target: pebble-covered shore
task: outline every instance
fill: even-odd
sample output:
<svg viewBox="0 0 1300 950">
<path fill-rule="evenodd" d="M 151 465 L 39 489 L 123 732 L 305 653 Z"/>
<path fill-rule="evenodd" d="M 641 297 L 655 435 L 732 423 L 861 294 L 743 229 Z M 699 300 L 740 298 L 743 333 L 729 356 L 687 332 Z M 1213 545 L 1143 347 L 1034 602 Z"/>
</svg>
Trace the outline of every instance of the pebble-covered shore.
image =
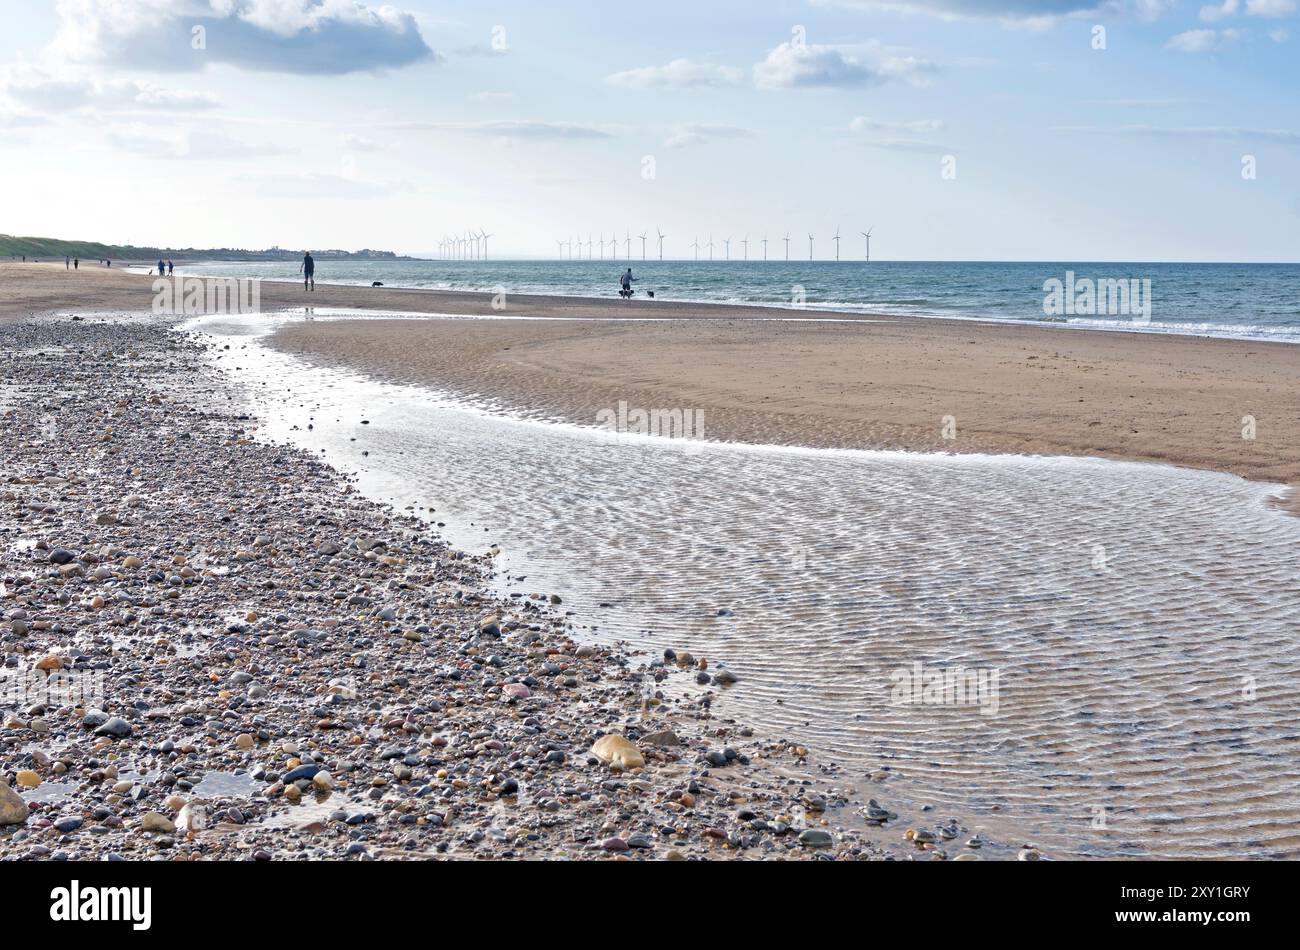
<svg viewBox="0 0 1300 950">
<path fill-rule="evenodd" d="M 208 377 L 199 342 L 152 321 L 63 317 L 0 326 L 0 674 L 0 858 L 56 859 L 703 858 L 863 859 L 887 856 L 869 832 L 901 842 L 903 828 L 864 829 L 866 821 L 891 822 L 887 807 L 864 804 L 832 768 L 809 765 L 807 750 L 712 716 L 710 699 L 722 689 L 744 689 L 699 657 L 641 655 L 572 640 L 560 599 L 549 592 L 497 603 L 486 594 L 490 562 L 451 551 L 426 524 L 364 500 L 340 475 L 304 452 L 254 439 L 255 420 L 187 406 L 186 386 Z M 909 838 L 919 857 L 974 857 L 980 842 L 955 823 L 940 823 Z"/>
</svg>

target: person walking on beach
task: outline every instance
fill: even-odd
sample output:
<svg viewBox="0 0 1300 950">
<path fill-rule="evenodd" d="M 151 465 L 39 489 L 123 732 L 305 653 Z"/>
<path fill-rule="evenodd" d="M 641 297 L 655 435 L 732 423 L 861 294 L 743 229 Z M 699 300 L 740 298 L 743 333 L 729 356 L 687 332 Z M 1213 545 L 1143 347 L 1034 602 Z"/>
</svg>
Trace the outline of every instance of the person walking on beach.
<svg viewBox="0 0 1300 950">
<path fill-rule="evenodd" d="M 70 268 L 70 258 L 65 256 L 65 270 L 71 269 Z"/>
<path fill-rule="evenodd" d="M 73 260 L 73 269 L 75 270 L 79 269 L 79 258 Z"/>
<path fill-rule="evenodd" d="M 304 289 L 314 291 L 314 260 L 308 250 L 305 254 L 300 270 L 304 277 Z"/>
<path fill-rule="evenodd" d="M 159 276 L 165 276 L 165 265 L 163 260 L 159 259 L 157 263 L 158 271 Z"/>
<path fill-rule="evenodd" d="M 173 262 L 169 260 L 167 263 L 167 270 L 168 276 L 172 276 L 174 271 L 174 266 Z"/>
<path fill-rule="evenodd" d="M 632 276 L 632 270 L 630 266 L 622 276 L 620 281 L 621 287 L 620 295 L 627 299 L 631 297 L 633 292 L 630 284 L 637 279 Z"/>
</svg>

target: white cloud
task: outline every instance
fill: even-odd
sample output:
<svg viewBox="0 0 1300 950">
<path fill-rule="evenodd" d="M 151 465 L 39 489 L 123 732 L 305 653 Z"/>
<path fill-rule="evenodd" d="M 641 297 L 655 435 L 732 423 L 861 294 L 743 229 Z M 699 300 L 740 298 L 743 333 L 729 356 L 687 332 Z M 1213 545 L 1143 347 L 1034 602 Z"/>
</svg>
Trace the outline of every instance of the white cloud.
<svg viewBox="0 0 1300 950">
<path fill-rule="evenodd" d="M 341 136 L 340 141 L 341 146 L 349 151 L 364 152 L 377 152 L 385 150 L 387 146 L 364 137 L 349 133 Z"/>
<path fill-rule="evenodd" d="M 662 66 L 651 66 L 628 70 L 612 74 L 606 80 L 612 84 L 634 89 L 736 86 L 744 81 L 744 71 L 735 67 L 696 62 L 685 58 L 678 58 Z"/>
<path fill-rule="evenodd" d="M 50 120 L 44 116 L 27 113 L 0 111 L 0 130 L 9 131 L 46 125 L 50 124 Z"/>
<path fill-rule="evenodd" d="M 1286 42 L 1289 37 L 1289 34 L 1287 30 L 1282 28 L 1275 28 L 1269 32 L 1269 36 L 1272 41 L 1279 44 Z"/>
<path fill-rule="evenodd" d="M 1297 8 L 1297 0 L 1245 0 L 1245 7 L 1244 11 L 1246 15 L 1267 18 L 1280 18 L 1293 14 Z M 1235 16 L 1242 8 L 1241 0 L 1223 0 L 1218 6 L 1212 4 L 1201 7 L 1199 15 L 1203 21 L 1214 22 Z"/>
<path fill-rule="evenodd" d="M 1196 29 L 1175 35 L 1166 44 L 1167 48 L 1187 53 L 1201 53 L 1217 51 L 1241 38 L 1241 32 L 1234 29 L 1227 29 L 1220 31 L 1212 29 Z"/>
<path fill-rule="evenodd" d="M 1223 0 L 1220 6 L 1208 5 L 1201 7 L 1199 17 L 1202 21 L 1211 22 L 1230 17 L 1236 14 L 1240 5 L 1239 0 Z"/>
<path fill-rule="evenodd" d="M 666 147 L 677 148 L 707 144 L 719 140 L 747 138 L 752 136 L 752 132 L 745 128 L 731 125 L 708 123 L 684 123 L 675 128 L 672 135 L 665 143 Z"/>
<path fill-rule="evenodd" d="M 412 131 L 452 131 L 509 138 L 573 140 L 578 139 L 600 139 L 613 138 L 611 133 L 595 126 L 566 122 L 553 122 L 529 120 L 495 120 L 470 123 L 446 123 L 418 121 L 384 123 L 383 128 Z"/>
<path fill-rule="evenodd" d="M 255 70 L 310 74 L 342 74 L 357 71 L 375 71 L 434 58 L 413 15 L 391 6 L 372 7 L 351 0 L 93 0 L 59 0 L 60 27 L 49 53 L 66 61 L 136 67 L 146 63 L 153 71 L 195 71 L 215 63 Z M 196 50 L 195 31 L 202 31 L 202 46 Z"/>
<path fill-rule="evenodd" d="M 1281 129 L 1261 129 L 1238 127 L 1165 127 L 1142 125 L 1130 125 L 1112 128 L 1098 127 L 1056 127 L 1052 131 L 1093 135 L 1125 135 L 1145 137 L 1181 139 L 1194 139 L 1218 141 L 1264 141 L 1284 145 L 1300 145 L 1300 132 Z"/>
<path fill-rule="evenodd" d="M 1246 11 L 1247 15 L 1269 18 L 1278 18 L 1290 15 L 1296 12 L 1297 6 L 1296 0 L 1246 0 Z"/>
<path fill-rule="evenodd" d="M 151 82 L 130 80 L 101 80 L 80 69 L 51 69 L 25 64 L 14 64 L 0 67 L 0 94 L 17 103 L 44 110 L 57 112 L 92 107 L 102 111 L 148 110 L 169 111 L 191 111 L 211 108 L 218 104 L 214 96 L 201 92 L 165 88 Z"/>
<path fill-rule="evenodd" d="M 765 59 L 753 67 L 755 84 L 762 88 L 771 89 L 805 87 L 848 88 L 879 84 L 894 80 L 922 83 L 935 69 L 934 63 L 913 56 L 886 56 L 870 63 L 844 52 L 840 48 L 820 45 L 784 42 L 768 53 Z"/>
<path fill-rule="evenodd" d="M 280 146 L 248 143 L 234 138 L 219 130 L 195 129 L 161 134 L 147 130 L 138 124 L 113 130 L 109 135 L 110 143 L 120 149 L 153 158 L 204 161 L 242 160 L 288 154 L 293 151 Z"/>
<path fill-rule="evenodd" d="M 1062 18 L 1090 15 L 1130 15 L 1146 21 L 1157 19 L 1174 6 L 1174 0 L 812 0 L 813 5 L 851 7 L 873 10 L 930 14 L 946 19 L 994 19 L 1010 25 L 1045 27 Z"/>
<path fill-rule="evenodd" d="M 871 137 L 862 139 L 862 144 L 869 147 L 895 151 L 929 153 L 944 153 L 952 150 L 945 146 L 912 136 L 930 134 L 944 129 L 944 124 L 938 120 L 887 121 L 858 116 L 850 121 L 849 130 L 856 134 L 865 134 Z"/>
<path fill-rule="evenodd" d="M 863 116 L 858 116 L 851 120 L 849 124 L 850 130 L 856 132 L 890 132 L 895 133 L 902 132 L 916 134 L 932 132 L 942 130 L 944 126 L 940 120 L 918 120 L 898 122 L 876 120 Z"/>
</svg>

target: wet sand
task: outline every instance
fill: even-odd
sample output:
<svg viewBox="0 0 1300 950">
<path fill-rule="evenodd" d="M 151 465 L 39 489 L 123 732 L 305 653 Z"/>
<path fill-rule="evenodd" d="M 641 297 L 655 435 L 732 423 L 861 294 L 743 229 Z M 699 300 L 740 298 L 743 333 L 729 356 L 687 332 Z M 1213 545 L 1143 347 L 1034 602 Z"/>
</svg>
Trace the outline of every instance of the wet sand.
<svg viewBox="0 0 1300 950">
<path fill-rule="evenodd" d="M 801 445 L 929 451 L 1057 454 L 1171 463 L 1293 485 L 1300 483 L 1299 351 L 1287 344 L 906 318 L 845 318 L 813 312 L 655 302 L 514 296 L 498 311 L 488 295 L 320 285 L 310 296 L 296 285 L 262 283 L 263 309 L 302 305 L 492 316 L 543 316 L 553 320 L 495 321 L 305 321 L 277 333 L 274 345 L 307 358 L 352 367 L 391 380 L 425 384 L 584 424 L 596 424 L 598 413 L 624 402 L 634 409 L 703 409 L 706 438 Z M 152 296 L 149 278 L 91 266 L 69 276 L 60 266 L 0 264 L 0 318 L 45 310 L 148 308 Z M 1248 415 L 1255 422 L 1255 439 L 1242 438 Z M 945 417 L 952 417 L 956 438 L 944 438 Z M 1300 510 L 1300 493 L 1292 492 L 1285 505 Z M 668 316 L 666 323 L 621 319 Z"/>
<path fill-rule="evenodd" d="M 0 632 L 6 650 L 0 693 L 0 860 L 709 859 L 872 859 L 887 853 L 867 840 L 862 797 L 851 801 L 837 765 L 808 762 L 808 749 L 713 717 L 712 699 L 731 684 L 723 666 L 576 642 L 559 601 L 540 590 L 505 602 L 489 594 L 492 558 L 452 550 L 422 522 L 365 499 L 344 476 L 307 452 L 259 439 L 256 422 L 229 410 L 233 389 L 210 365 L 200 338 L 171 332 L 162 320 L 29 320 L 0 327 Z M 968 828 L 954 821 L 923 842 L 888 833 L 902 856 L 972 858 Z"/>
</svg>

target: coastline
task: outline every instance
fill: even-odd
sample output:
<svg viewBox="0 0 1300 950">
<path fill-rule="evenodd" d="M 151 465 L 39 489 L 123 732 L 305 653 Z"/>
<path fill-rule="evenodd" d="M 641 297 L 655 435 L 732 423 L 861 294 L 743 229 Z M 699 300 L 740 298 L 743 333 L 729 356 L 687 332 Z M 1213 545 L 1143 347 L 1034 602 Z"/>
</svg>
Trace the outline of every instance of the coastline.
<svg viewBox="0 0 1300 950">
<path fill-rule="evenodd" d="M 19 399 L 0 400 L 12 442 L 5 473 L 13 504 L 2 574 L 24 582 L 10 588 L 1 626 L 20 637 L 19 656 L 53 658 L 76 669 L 157 664 L 172 702 L 160 708 L 109 707 L 134 730 L 126 737 L 93 736 L 83 707 L 52 723 L 49 709 L 15 710 L 5 721 L 10 739 L 58 737 L 62 758 L 24 749 L 3 763 L 8 772 L 35 771 L 59 796 L 42 804 L 16 836 L 0 835 L 15 856 L 48 857 L 59 844 L 191 857 L 480 857 L 650 857 L 976 858 L 962 843 L 981 827 L 975 815 L 933 829 L 917 848 L 894 820 L 885 821 L 883 849 L 872 843 L 864 816 L 882 812 L 835 762 L 708 714 L 711 684 L 645 708 L 646 683 L 697 676 L 696 667 L 577 642 L 542 593 L 511 605 L 489 600 L 484 564 L 452 557 L 428 526 L 366 502 L 310 454 L 264 442 L 249 417 L 202 409 L 228 390 L 199 370 L 198 339 L 166 329 L 171 320 L 123 314 L 107 323 L 91 314 L 74 321 L 61 306 L 61 317 L 12 320 L 0 328 Z M 710 315 L 650 322 L 602 319 L 598 314 L 582 319 L 490 320 L 297 319 L 280 329 L 280 349 L 380 376 L 500 400 L 510 383 L 523 406 L 549 416 L 577 391 L 589 400 L 566 410 L 578 417 L 607 397 L 695 399 L 709 407 L 708 438 L 735 431 L 743 441 L 840 442 L 862 436 L 845 423 L 859 409 L 841 386 L 837 415 L 822 384 L 863 369 L 843 333 L 868 334 L 853 345 L 890 343 L 876 335 L 908 333 L 907 346 L 951 366 L 951 338 L 917 340 L 920 321 L 721 320 Z M 386 654 L 363 667 L 388 698 L 434 695 L 438 707 L 343 709 L 321 682 L 338 671 L 335 638 L 341 626 L 353 647 Z M 234 733 L 219 704 L 246 715 L 261 706 L 262 676 L 289 688 L 296 725 Z M 604 731 L 625 731 L 647 757 L 645 772 L 614 773 L 583 754 Z M 563 840 L 525 824 L 498 826 L 518 803 L 539 807 L 548 790 L 567 817 Z M 811 392 L 787 393 L 754 420 L 756 393 L 718 385 L 779 377 L 784 364 Z M 124 501 L 94 464 L 78 475 L 68 457 L 125 464 L 155 492 Z M 202 516 L 227 509 L 218 557 L 196 567 L 175 551 L 213 530 Z M 73 401 L 30 399 L 52 383 L 77 391 L 78 420 L 51 439 L 31 436 Z M 256 514 L 229 504 L 269 470 L 296 492 L 276 491 Z M 143 623 L 168 629 L 106 654 L 95 632 Z M 307 763 L 331 773 L 333 808 L 316 799 L 312 781 L 283 782 L 284 771 Z M 357 582 L 378 587 L 388 567 L 391 608 L 360 587 L 341 612 L 322 593 Z M 146 755 L 145 768 L 100 770 L 111 782 L 85 775 L 92 754 Z M 297 576 L 324 582 L 294 591 L 293 613 L 248 583 L 263 568 L 273 572 L 267 591 L 292 591 Z M 153 499 L 209 494 L 213 504 L 162 514 Z M 612 826 L 578 802 L 617 803 L 634 821 Z M 421 675 L 393 690 L 380 671 L 414 660 Z M 290 643 L 294 670 L 322 666 L 313 683 L 289 682 L 280 651 Z M 347 713 L 362 762 L 335 741 L 337 713 Z M 1040 855 L 979 837 L 985 858 Z M 688 392 L 661 373 L 680 364 L 706 384 Z M 471 791 L 458 810 L 431 810 L 422 788 L 444 798 Z M 588 694 L 585 701 L 541 675 L 553 665 Z M 156 753 L 168 743 L 194 754 L 179 771 Z M 268 526 L 305 525 L 310 536 L 285 543 Z M 207 742 L 176 742 L 177 719 L 207 734 Z M 69 563 L 49 560 L 67 536 L 81 539 Z M 66 647 L 70 630 L 90 631 L 95 649 Z M 198 615 L 198 622 L 176 627 L 173 598 Z M 183 810 L 195 801 L 219 816 L 214 826 Z M 500 639 L 480 629 L 487 610 L 498 616 Z M 140 277 L 119 282 L 139 310 Z M 663 747 L 641 740 L 667 730 L 680 744 Z M 151 552 L 137 568 L 125 569 L 133 547 Z M 137 835 L 146 813 L 155 824 L 170 831 Z M 226 651 L 217 670 L 202 662 L 214 647 Z M 525 771 L 522 797 L 508 781 L 519 768 Z M 609 379 L 593 378 L 591 360 L 607 364 Z M 527 724 L 546 713 L 545 740 Z M 234 585 L 238 609 L 217 606 Z M 374 833 L 354 852 L 358 825 Z M 950 370 L 944 380 L 957 391 L 964 377 Z M 127 802 L 120 788 L 148 785 Z M 92 618 L 67 625 L 67 609 Z M 472 674 L 448 685 L 447 669 Z M 802 414 L 806 429 L 781 429 Z M 806 827 L 793 818 L 813 804 Z M 606 719 L 593 726 L 593 699 Z M 167 417 L 187 419 L 184 436 Z M 467 759 L 476 781 L 460 780 Z M 327 523 L 335 538 L 316 537 Z M 473 771 L 496 760 L 496 772 Z"/>
<path fill-rule="evenodd" d="M 1062 331 L 920 320 L 840 322 L 721 319 L 701 313 L 688 319 L 654 322 L 386 320 L 294 320 L 278 329 L 269 345 L 322 365 L 358 371 L 389 381 L 438 389 L 530 416 L 592 426 L 625 408 L 693 414 L 709 440 L 844 449 L 1092 457 L 1199 468 L 1293 487 L 1277 504 L 1291 513 L 1300 512 L 1299 410 L 1291 399 L 1296 373 L 1286 344 Z"/>
<path fill-rule="evenodd" d="M 540 591 L 523 600 L 495 601 L 486 593 L 491 561 L 451 551 L 428 524 L 366 500 L 339 474 L 301 450 L 262 441 L 249 417 L 205 407 L 230 391 L 207 371 L 202 343 L 159 320 L 30 319 L 0 327 L 5 366 L 0 503 L 0 623 L 6 643 L 6 671 L 57 671 L 84 692 L 72 698 L 30 695 L 6 711 L 0 736 L 0 857 L 205 859 L 640 858 L 875 859 L 887 855 L 864 836 L 865 824 L 829 762 L 815 769 L 801 746 L 710 717 L 708 701 L 721 682 L 699 657 L 647 657 L 575 642 L 556 599 Z M 602 737 L 625 736 L 626 759 L 608 763 Z M 706 683 L 667 695 L 652 684 L 699 677 Z M 901 839 L 901 851 L 937 851 Z M 255 484 L 257 505 L 240 504 Z"/>
<path fill-rule="evenodd" d="M 1293 344 L 1066 327 L 782 310 L 752 306 L 514 296 L 499 310 L 488 294 L 321 285 L 310 295 L 295 284 L 262 284 L 263 310 L 314 308 L 540 319 L 305 321 L 283 328 L 270 343 L 304 358 L 363 371 L 390 381 L 433 386 L 542 416 L 588 425 L 621 402 L 640 407 L 703 410 L 707 439 L 844 448 L 1082 456 L 1162 463 L 1223 472 L 1293 487 L 1279 507 L 1300 514 L 1300 409 L 1290 397 L 1298 381 Z M 151 278 L 92 266 L 69 276 L 60 266 L 0 264 L 0 321 L 40 311 L 144 311 L 152 301 Z M 957 438 L 944 438 L 944 417 L 953 419 Z M 1254 438 L 1242 438 L 1247 421 L 1254 420 Z"/>
</svg>

